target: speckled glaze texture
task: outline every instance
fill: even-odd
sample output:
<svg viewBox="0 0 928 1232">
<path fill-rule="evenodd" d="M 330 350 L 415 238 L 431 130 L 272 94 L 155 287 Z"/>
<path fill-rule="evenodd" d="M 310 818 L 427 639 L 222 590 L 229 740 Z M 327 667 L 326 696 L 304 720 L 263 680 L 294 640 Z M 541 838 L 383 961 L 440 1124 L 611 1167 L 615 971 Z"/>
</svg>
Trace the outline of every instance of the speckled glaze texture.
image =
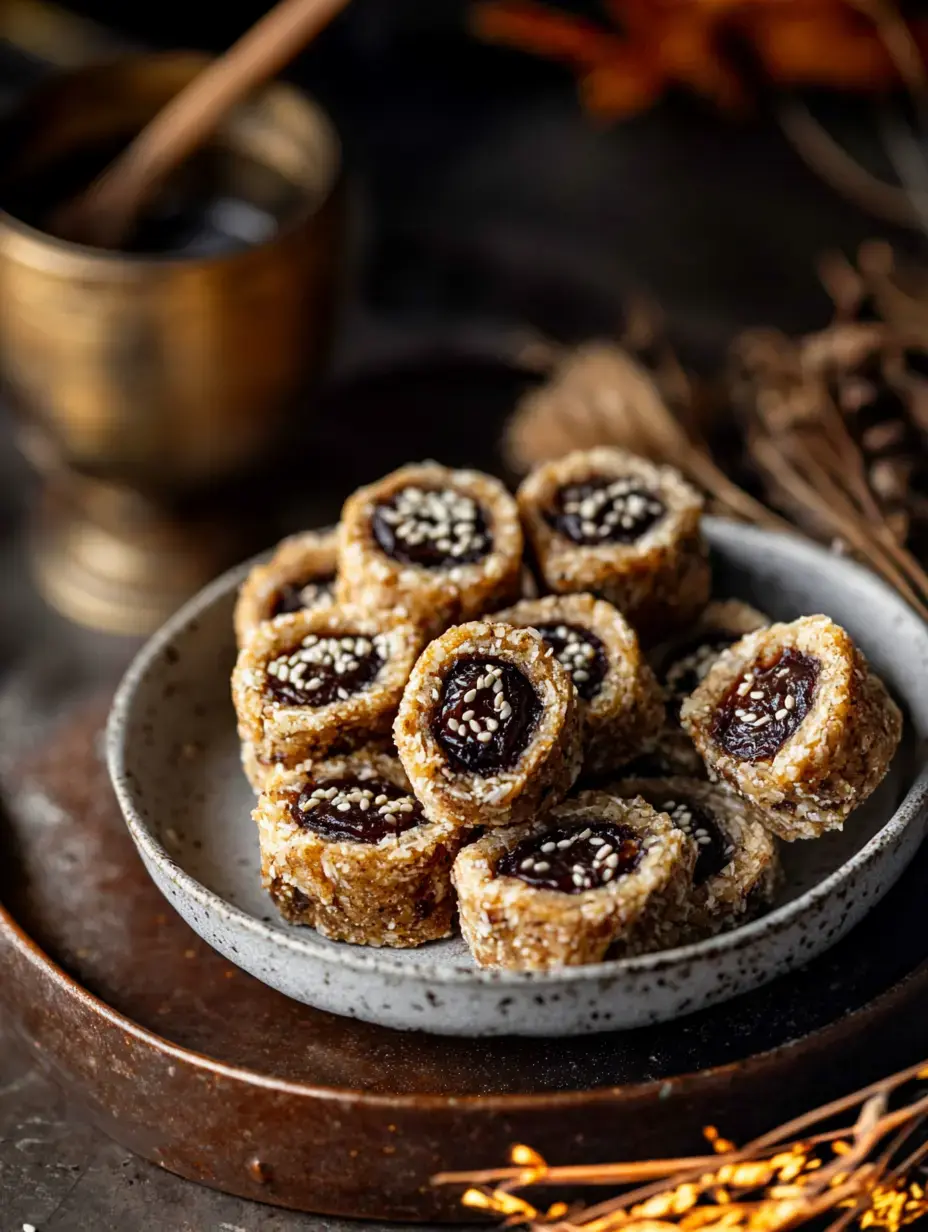
<svg viewBox="0 0 928 1232">
<path fill-rule="evenodd" d="M 803 541 L 708 518 L 706 528 L 717 572 L 717 592 L 739 597 L 782 621 L 823 609 L 850 632 L 907 713 L 906 750 L 918 749 L 916 772 L 903 777 L 904 758 L 898 758 L 884 783 L 839 833 L 786 849 L 784 886 L 772 912 L 733 932 L 678 949 L 563 971 L 529 972 L 477 970 L 459 937 L 403 952 L 363 950 L 278 921 L 260 886 L 252 793 L 242 772 L 227 682 L 235 656 L 231 611 L 245 567 L 217 580 L 176 615 L 140 653 L 119 690 L 109 725 L 108 754 L 111 776 L 131 833 L 151 874 L 165 895 L 196 931 L 230 960 L 290 996 L 327 1010 L 399 1028 L 463 1035 L 569 1035 L 656 1023 L 735 996 L 803 963 L 835 943 L 883 897 L 909 862 L 925 834 L 928 775 L 921 750 L 928 735 L 928 699 L 921 684 L 928 674 L 928 630 L 899 598 L 868 572 Z"/>
</svg>

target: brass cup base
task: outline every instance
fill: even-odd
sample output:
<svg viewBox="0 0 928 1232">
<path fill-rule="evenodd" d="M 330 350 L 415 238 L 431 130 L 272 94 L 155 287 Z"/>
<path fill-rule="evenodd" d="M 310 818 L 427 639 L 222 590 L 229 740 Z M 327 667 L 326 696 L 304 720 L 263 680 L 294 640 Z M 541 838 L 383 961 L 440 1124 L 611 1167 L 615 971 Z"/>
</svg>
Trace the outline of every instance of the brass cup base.
<svg viewBox="0 0 928 1232">
<path fill-rule="evenodd" d="M 118 635 L 143 636 L 152 632 L 188 598 L 219 573 L 254 550 L 261 536 L 251 517 L 246 527 L 232 510 L 211 510 L 209 516 L 179 516 L 127 490 L 83 480 L 55 479 L 45 488 L 32 538 L 32 559 L 38 586 L 48 602 L 68 618 L 90 628 Z"/>
</svg>

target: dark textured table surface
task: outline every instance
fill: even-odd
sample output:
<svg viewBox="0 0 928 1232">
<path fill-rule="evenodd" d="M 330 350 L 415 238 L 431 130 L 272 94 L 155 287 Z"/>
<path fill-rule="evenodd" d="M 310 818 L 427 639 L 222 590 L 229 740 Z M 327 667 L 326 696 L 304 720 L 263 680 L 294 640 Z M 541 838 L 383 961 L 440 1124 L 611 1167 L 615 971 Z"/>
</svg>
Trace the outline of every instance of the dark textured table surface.
<svg viewBox="0 0 928 1232">
<path fill-rule="evenodd" d="M 527 324 L 568 337 L 611 330 L 623 290 L 642 284 L 661 297 L 682 349 L 711 365 L 739 326 L 767 321 L 798 328 L 822 322 L 827 309 L 812 272 L 812 258 L 828 244 L 851 247 L 878 228 L 813 180 L 770 125 L 730 127 L 702 113 L 660 111 L 609 135 L 595 131 L 578 113 L 567 77 L 529 66 L 514 81 L 511 59 L 468 51 L 442 66 L 449 34 L 415 18 L 410 52 L 399 29 L 361 2 L 359 14 L 304 66 L 308 78 L 334 112 L 345 136 L 363 205 L 358 284 L 342 327 L 333 371 L 336 381 L 455 350 L 489 357 L 484 391 L 479 367 L 458 382 L 451 371 L 443 414 L 435 414 L 432 384 L 415 376 L 405 386 L 402 423 L 377 421 L 378 382 L 346 405 L 369 444 L 360 463 L 344 418 L 334 413 L 319 422 L 313 446 L 327 458 L 324 484 L 305 496 L 298 517 L 306 522 L 329 520 L 345 490 L 410 455 L 437 453 L 451 462 L 491 463 L 494 428 L 520 385 L 493 368 L 492 356 L 505 351 L 506 332 Z M 89 1127 L 31 1065 L 0 1020 L 0 1232 L 87 1232 L 118 1228 L 123 1232 L 233 1231 L 356 1227 L 344 1221 L 291 1215 L 198 1188 L 139 1161 Z M 11 425 L 0 415 L 0 757 L 10 757 L 32 723 L 62 711 L 71 695 L 116 677 L 132 646 L 77 630 L 44 607 L 29 580 L 24 539 L 34 483 L 14 450 Z M 0 46 L 0 103 L 34 78 L 38 63 Z M 131 6 L 134 37 L 208 43 L 158 26 L 155 6 Z M 401 4 L 397 13 L 422 12 L 422 5 Z M 426 36 L 437 39 L 429 55 L 422 52 Z M 90 4 L 100 13 L 123 7 Z"/>
</svg>

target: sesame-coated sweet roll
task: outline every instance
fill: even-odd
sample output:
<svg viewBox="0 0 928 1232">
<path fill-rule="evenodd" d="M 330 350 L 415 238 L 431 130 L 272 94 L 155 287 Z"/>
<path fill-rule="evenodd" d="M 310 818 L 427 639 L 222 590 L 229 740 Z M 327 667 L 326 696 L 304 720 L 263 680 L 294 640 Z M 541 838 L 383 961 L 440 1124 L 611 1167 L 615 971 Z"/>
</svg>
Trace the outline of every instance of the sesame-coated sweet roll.
<svg viewBox="0 0 928 1232">
<path fill-rule="evenodd" d="M 475 471 L 449 469 L 432 463 L 405 466 L 376 483 L 354 492 L 343 508 L 340 535 L 338 596 L 372 610 L 405 610 L 412 621 L 435 634 L 452 624 L 469 620 L 519 597 L 522 581 L 523 536 L 516 503 L 497 480 Z"/>
<path fill-rule="evenodd" d="M 700 532 L 701 496 L 673 469 L 655 464 L 622 450 L 602 447 L 573 453 L 537 468 L 521 485 L 516 499 L 541 573 L 548 588 L 558 593 L 588 591 L 614 603 L 649 645 L 695 619 L 709 598 L 710 576 L 707 551 Z"/>
<path fill-rule="evenodd" d="M 676 939 L 680 911 L 691 885 L 697 845 L 665 816 L 641 799 L 625 800 L 600 792 L 584 792 L 554 809 L 543 819 L 490 832 L 460 851 L 451 874 L 458 893 L 461 930 L 478 965 L 530 970 L 595 963 L 604 959 L 664 948 Z"/>
<path fill-rule="evenodd" d="M 288 770 L 278 769 L 270 776 L 253 814 L 259 828 L 263 883 L 285 920 L 311 926 L 330 939 L 374 946 L 410 947 L 450 935 L 455 905 L 450 880 L 450 867 L 466 833 L 427 819 L 396 757 L 365 750 Z"/>
<path fill-rule="evenodd" d="M 394 728 L 395 745 L 414 790 L 430 817 L 464 827 L 505 825 L 531 817 L 563 797 L 576 779 L 581 765 L 581 719 L 576 691 L 569 676 L 541 635 L 531 629 L 518 629 L 502 623 L 474 622 L 453 627 L 427 646 L 417 662 L 405 690 Z"/>
<path fill-rule="evenodd" d="M 267 562 L 253 567 L 241 588 L 235 608 L 234 621 L 237 642 L 240 649 L 249 634 L 260 624 L 277 616 L 315 608 L 332 602 L 336 570 L 337 533 L 333 530 L 324 532 L 306 532 L 284 539 Z"/>
<path fill-rule="evenodd" d="M 776 841 L 763 825 L 751 805 L 726 787 L 692 779 L 674 777 L 662 779 L 619 781 L 612 789 L 623 797 L 641 796 L 658 811 L 664 813 L 696 843 L 698 852 L 693 877 L 693 887 L 682 908 L 678 943 L 688 943 L 741 925 L 763 913 L 772 903 L 782 877 Z"/>
<path fill-rule="evenodd" d="M 259 627 L 246 641 L 233 672 L 232 691 L 241 741 L 252 746 L 248 753 L 260 763 L 292 766 L 331 751 L 344 752 L 388 736 L 403 690 L 422 642 L 420 631 L 381 612 L 376 618 L 350 606 L 333 604 L 323 608 L 279 617 Z"/>
<path fill-rule="evenodd" d="M 613 770 L 642 751 L 649 739 L 655 736 L 663 723 L 663 700 L 652 671 L 642 655 L 634 630 L 614 606 L 585 593 L 526 600 L 495 615 L 495 619 L 521 627 L 531 626 L 541 634 L 570 675 L 580 699 L 584 730 L 584 774 L 595 774 Z"/>
<path fill-rule="evenodd" d="M 763 811 L 766 826 L 784 840 L 813 838 L 828 830 L 841 829 L 848 814 L 871 794 L 885 775 L 901 737 L 901 713 L 848 634 L 826 617 L 818 614 L 751 633 L 723 652 L 698 688 L 683 704 L 681 718 L 713 777 L 722 778 Z"/>
<path fill-rule="evenodd" d="M 653 657 L 658 679 L 665 690 L 669 719 L 677 723 L 683 700 L 697 687 L 721 653 L 742 637 L 768 625 L 769 618 L 751 606 L 738 600 L 717 600 L 709 603 L 693 626 L 657 651 Z"/>
</svg>

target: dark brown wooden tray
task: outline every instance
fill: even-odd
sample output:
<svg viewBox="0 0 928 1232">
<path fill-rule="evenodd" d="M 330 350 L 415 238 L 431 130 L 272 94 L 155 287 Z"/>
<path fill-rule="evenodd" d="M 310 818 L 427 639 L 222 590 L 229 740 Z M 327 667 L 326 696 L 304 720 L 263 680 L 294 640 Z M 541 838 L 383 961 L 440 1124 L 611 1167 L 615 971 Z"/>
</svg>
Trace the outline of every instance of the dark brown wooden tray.
<svg viewBox="0 0 928 1232">
<path fill-rule="evenodd" d="M 460 1040 L 399 1033 L 327 1015 L 289 1001 L 230 965 L 198 940 L 150 884 L 124 829 L 98 755 L 105 701 L 77 710 L 6 775 L 0 873 L 0 995 L 42 1064 L 81 1101 L 89 1117 L 127 1147 L 177 1173 L 239 1195 L 303 1210 L 392 1219 L 453 1219 L 462 1216 L 456 1191 L 433 1189 L 428 1180 L 436 1170 L 500 1164 L 513 1141 L 526 1141 L 557 1162 L 594 1161 L 697 1149 L 702 1125 L 712 1122 L 736 1139 L 928 1052 L 928 942 L 921 919 L 928 885 L 928 851 L 923 852 L 885 903 L 841 944 L 809 968 L 723 1007 L 659 1028 L 573 1040 Z"/>
</svg>

